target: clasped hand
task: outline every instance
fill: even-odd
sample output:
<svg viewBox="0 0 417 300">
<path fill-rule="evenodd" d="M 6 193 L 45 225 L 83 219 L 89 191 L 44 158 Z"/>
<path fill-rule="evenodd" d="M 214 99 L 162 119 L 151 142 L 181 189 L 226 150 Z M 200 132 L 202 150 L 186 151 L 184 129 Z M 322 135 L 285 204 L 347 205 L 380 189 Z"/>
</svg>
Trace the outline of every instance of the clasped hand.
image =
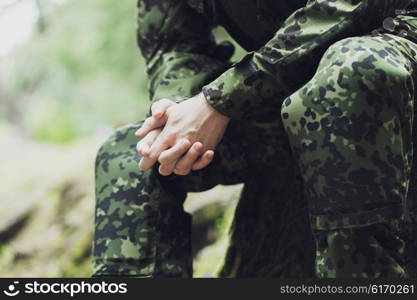
<svg viewBox="0 0 417 300">
<path fill-rule="evenodd" d="M 214 155 L 214 150 L 222 138 L 225 130 L 229 121 L 229 118 L 219 113 L 208 104 L 203 94 L 201 93 L 196 96 L 186 100 L 178 104 L 172 101 L 165 99 L 155 102 L 151 108 L 152 116 L 146 119 L 140 128 L 136 131 L 135 135 L 142 138 L 137 144 L 137 150 L 142 156 L 138 167 L 143 171 L 147 170 L 158 161 L 160 163 L 159 172 L 162 175 L 167 176 L 173 173 L 180 175 L 187 175 L 193 170 L 198 170 L 204 168 L 212 162 Z"/>
</svg>

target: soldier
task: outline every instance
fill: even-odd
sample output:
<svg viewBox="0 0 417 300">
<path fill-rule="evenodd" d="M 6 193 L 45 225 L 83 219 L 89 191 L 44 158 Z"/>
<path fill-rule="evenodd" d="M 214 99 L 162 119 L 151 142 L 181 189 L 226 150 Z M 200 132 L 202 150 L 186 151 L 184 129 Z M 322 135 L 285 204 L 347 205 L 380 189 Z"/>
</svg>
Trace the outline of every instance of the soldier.
<svg viewBox="0 0 417 300">
<path fill-rule="evenodd" d="M 411 258 L 405 256 L 406 241 L 401 238 L 412 204 L 407 202 L 413 154 L 412 135 L 417 44 L 414 38 L 417 19 L 413 17 L 414 4 L 409 0 L 309 0 L 289 1 L 143 0 L 138 2 L 138 43 L 147 63 L 152 104 L 147 120 L 118 129 L 100 148 L 96 161 L 96 213 L 93 258 L 94 276 L 192 277 L 190 234 L 191 217 L 181 208 L 187 192 L 205 190 L 219 184 L 246 183 L 258 170 L 278 168 L 290 150 L 302 177 L 309 205 L 310 227 L 315 240 L 315 272 L 318 277 L 405 277 L 416 275 L 406 265 Z M 226 43 L 216 44 L 210 31 L 217 25 L 223 26 L 248 52 L 239 62 L 231 64 L 232 46 Z M 279 184 L 270 178 L 271 184 Z"/>
</svg>

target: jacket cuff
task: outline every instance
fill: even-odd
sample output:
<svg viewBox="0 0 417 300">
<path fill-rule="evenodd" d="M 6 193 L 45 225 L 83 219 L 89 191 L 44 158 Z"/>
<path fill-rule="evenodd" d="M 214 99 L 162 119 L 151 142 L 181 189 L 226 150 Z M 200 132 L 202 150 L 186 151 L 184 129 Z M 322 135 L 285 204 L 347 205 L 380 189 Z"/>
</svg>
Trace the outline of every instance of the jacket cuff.
<svg viewBox="0 0 417 300">
<path fill-rule="evenodd" d="M 265 72 L 261 71 L 253 61 L 253 52 L 247 55 L 240 61 L 231 68 L 226 71 L 216 79 L 202 88 L 202 91 L 208 103 L 216 110 L 220 113 L 232 119 L 245 119 L 271 112 L 271 110 L 278 109 L 280 97 L 284 94 L 281 89 L 277 89 L 278 83 L 276 79 L 272 81 Z M 278 105 L 276 108 L 271 106 Z"/>
</svg>

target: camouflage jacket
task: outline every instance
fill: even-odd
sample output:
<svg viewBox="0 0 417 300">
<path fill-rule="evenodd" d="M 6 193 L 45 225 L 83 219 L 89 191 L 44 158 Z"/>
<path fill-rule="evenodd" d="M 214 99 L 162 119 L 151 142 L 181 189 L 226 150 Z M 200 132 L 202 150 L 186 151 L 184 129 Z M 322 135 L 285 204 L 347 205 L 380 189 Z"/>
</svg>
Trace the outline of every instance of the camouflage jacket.
<svg viewBox="0 0 417 300">
<path fill-rule="evenodd" d="M 138 0 L 138 44 L 147 63 L 147 71 L 150 81 L 149 85 L 151 100 L 168 98 L 180 101 L 202 90 L 207 100 L 216 110 L 234 119 L 244 119 L 259 115 L 275 117 L 284 99 L 304 84 L 314 73 L 321 57 L 326 49 L 333 43 L 346 37 L 366 34 L 380 28 L 386 18 L 394 16 L 397 9 L 409 9 L 414 1 L 409 0 L 219 0 Z M 212 34 L 212 28 L 219 25 L 223 26 L 238 43 L 248 51 L 241 60 L 233 64 L 229 61 L 234 47 L 229 43 L 216 43 Z M 409 28 L 413 27 L 413 17 L 409 17 Z"/>
</svg>

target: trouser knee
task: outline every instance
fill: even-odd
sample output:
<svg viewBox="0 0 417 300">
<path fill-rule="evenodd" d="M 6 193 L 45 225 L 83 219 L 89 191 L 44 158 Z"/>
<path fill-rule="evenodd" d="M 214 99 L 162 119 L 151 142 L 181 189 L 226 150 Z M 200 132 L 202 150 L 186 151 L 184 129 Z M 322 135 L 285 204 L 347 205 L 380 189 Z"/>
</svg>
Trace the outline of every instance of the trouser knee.
<svg viewBox="0 0 417 300">
<path fill-rule="evenodd" d="M 139 171 L 138 164 L 141 157 L 136 150 L 138 138 L 133 134 L 141 124 L 137 123 L 119 129 L 105 141 L 98 151 L 95 170 L 96 180 L 96 210 L 93 255 L 94 276 L 116 275 L 120 276 L 126 275 L 158 277 L 165 276 L 182 276 L 186 277 L 190 275 L 190 233 L 191 217 L 183 211 L 182 202 L 185 198 L 185 192 L 173 181 L 159 175 L 156 167 L 146 171 Z"/>
<path fill-rule="evenodd" d="M 329 226 L 364 225 L 388 220 L 402 215 L 412 161 L 412 129 L 413 109 L 412 86 L 408 60 L 398 51 L 392 50 L 393 44 L 382 42 L 379 38 L 359 37 L 339 41 L 329 48 L 321 60 L 318 71 L 308 83 L 284 101 L 281 110 L 282 119 L 293 152 L 304 180 L 306 193 L 309 199 L 315 226 L 324 228 Z"/>
<path fill-rule="evenodd" d="M 300 127 L 310 133 L 331 126 L 336 130 L 346 123 L 360 124 L 373 122 L 370 126 L 381 126 L 395 117 L 409 119 L 413 111 L 413 86 L 410 63 L 406 58 L 388 44 L 384 44 L 376 38 L 366 37 L 354 37 L 339 41 L 332 45 L 325 53 L 313 78 L 302 88 L 284 101 L 281 108 L 281 117 L 286 127 L 294 131 L 300 131 Z M 354 126 L 352 130 L 357 130 L 356 134 L 365 133 Z"/>
</svg>

